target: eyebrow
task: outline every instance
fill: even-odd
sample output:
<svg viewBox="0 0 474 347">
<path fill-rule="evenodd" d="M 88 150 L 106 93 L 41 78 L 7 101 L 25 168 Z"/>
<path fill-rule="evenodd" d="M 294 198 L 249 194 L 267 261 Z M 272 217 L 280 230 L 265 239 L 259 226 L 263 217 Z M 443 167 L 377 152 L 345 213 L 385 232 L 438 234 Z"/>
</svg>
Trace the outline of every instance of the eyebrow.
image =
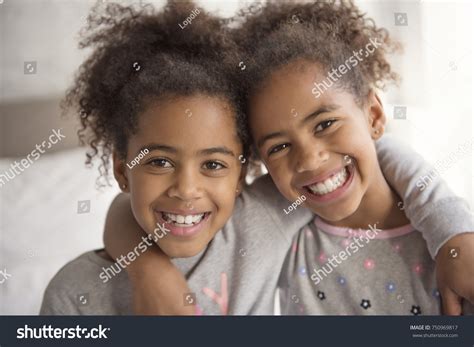
<svg viewBox="0 0 474 347">
<path fill-rule="evenodd" d="M 257 143 L 257 147 L 259 147 L 260 148 L 265 142 L 274 138 L 277 138 L 283 136 L 283 132 L 273 132 L 275 133 L 271 133 L 261 138 Z"/>
<path fill-rule="evenodd" d="M 175 148 L 167 145 L 152 143 L 153 144 L 149 144 L 142 147 L 138 150 L 137 155 L 141 152 L 146 149 L 151 152 L 157 150 L 175 154 L 179 151 Z M 208 148 L 198 151 L 199 156 L 200 155 L 209 155 L 218 153 L 230 156 L 235 156 L 235 153 L 231 150 L 224 146 L 219 146 L 221 147 L 214 147 Z"/>
<path fill-rule="evenodd" d="M 226 147 L 224 146 L 220 146 L 222 147 L 214 147 L 201 150 L 198 153 L 201 155 L 209 155 L 219 153 L 217 154 L 222 154 L 230 156 L 235 156 L 234 152 Z"/>
<path fill-rule="evenodd" d="M 318 109 L 307 116 L 301 121 L 301 124 L 303 124 L 307 123 L 311 121 L 323 113 L 331 112 L 340 108 L 340 106 L 332 104 L 328 104 L 330 105 L 324 105 L 318 108 Z"/>
<path fill-rule="evenodd" d="M 324 113 L 333 111 L 339 108 L 339 106 L 331 104 L 327 105 L 324 105 L 320 107 L 316 110 L 304 118 L 301 122 L 301 124 L 304 124 L 309 122 L 321 114 Z M 266 141 L 279 137 L 283 136 L 284 132 L 275 132 L 267 135 L 261 138 L 257 143 L 257 147 L 261 147 Z"/>
<path fill-rule="evenodd" d="M 141 153 L 142 151 L 146 149 L 151 152 L 157 150 L 158 150 L 171 153 L 176 153 L 178 152 L 176 148 L 169 146 L 161 144 L 152 143 L 142 147 L 138 150 L 137 155 Z"/>
</svg>

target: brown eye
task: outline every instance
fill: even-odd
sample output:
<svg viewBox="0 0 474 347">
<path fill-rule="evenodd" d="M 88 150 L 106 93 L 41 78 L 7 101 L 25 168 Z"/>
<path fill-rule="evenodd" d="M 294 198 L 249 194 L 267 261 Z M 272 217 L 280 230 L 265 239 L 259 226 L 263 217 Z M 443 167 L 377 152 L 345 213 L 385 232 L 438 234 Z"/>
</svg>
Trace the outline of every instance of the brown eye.
<svg viewBox="0 0 474 347">
<path fill-rule="evenodd" d="M 287 148 L 290 146 L 288 143 L 283 144 L 277 145 L 271 148 L 268 152 L 268 154 L 269 156 Z"/>
<path fill-rule="evenodd" d="M 147 164 L 155 167 L 166 168 L 172 167 L 171 163 L 166 159 L 162 158 L 157 158 L 149 161 Z"/>
<path fill-rule="evenodd" d="M 315 129 L 315 132 L 319 132 L 323 131 L 328 128 L 337 121 L 335 120 L 326 120 L 328 121 L 324 121 L 318 124 Z"/>
<path fill-rule="evenodd" d="M 225 168 L 225 166 L 218 162 L 214 161 L 208 161 L 203 165 L 205 169 L 210 170 L 219 170 Z"/>
</svg>

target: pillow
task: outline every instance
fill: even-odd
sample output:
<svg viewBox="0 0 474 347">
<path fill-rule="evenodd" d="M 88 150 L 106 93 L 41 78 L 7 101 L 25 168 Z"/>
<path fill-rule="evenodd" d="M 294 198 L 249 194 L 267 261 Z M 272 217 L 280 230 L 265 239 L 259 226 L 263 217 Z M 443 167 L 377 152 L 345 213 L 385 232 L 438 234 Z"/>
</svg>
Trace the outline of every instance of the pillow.
<svg viewBox="0 0 474 347">
<path fill-rule="evenodd" d="M 96 166 L 89 168 L 85 167 L 85 149 L 78 148 L 49 154 L 45 153 L 21 173 L 0 187 L 0 271 L 6 270 L 10 276 L 1 285 L 0 315 L 38 314 L 44 291 L 50 280 L 64 264 L 86 251 L 103 247 L 102 236 L 106 213 L 112 200 L 119 191 L 117 185 L 96 190 L 96 180 L 99 174 Z M 19 161 L 24 158 L 0 158 L 0 174 L 4 174 L 15 160 Z M 70 288 L 79 294 L 81 288 Z"/>
</svg>

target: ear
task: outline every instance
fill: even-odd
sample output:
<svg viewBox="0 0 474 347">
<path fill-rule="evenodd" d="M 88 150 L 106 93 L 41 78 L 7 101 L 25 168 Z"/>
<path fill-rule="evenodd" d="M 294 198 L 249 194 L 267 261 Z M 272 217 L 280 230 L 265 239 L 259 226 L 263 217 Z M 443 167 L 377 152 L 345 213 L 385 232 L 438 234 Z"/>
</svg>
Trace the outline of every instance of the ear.
<svg viewBox="0 0 474 347">
<path fill-rule="evenodd" d="M 113 154 L 113 168 L 114 176 L 122 192 L 129 193 L 129 184 L 128 179 L 126 175 L 126 164 L 124 160 L 120 159 L 120 158 L 118 154 L 114 149 Z"/>
<path fill-rule="evenodd" d="M 239 174 L 239 179 L 236 191 L 236 196 L 240 195 L 243 189 L 246 185 L 245 179 L 247 174 L 248 168 L 248 159 L 246 162 L 242 164 L 241 169 L 240 176 Z"/>
<path fill-rule="evenodd" d="M 366 106 L 366 110 L 368 114 L 369 128 L 370 128 L 371 136 L 373 140 L 378 140 L 383 134 L 385 129 L 386 121 L 386 115 L 385 115 L 382 103 L 378 95 L 371 89 L 368 96 Z"/>
</svg>

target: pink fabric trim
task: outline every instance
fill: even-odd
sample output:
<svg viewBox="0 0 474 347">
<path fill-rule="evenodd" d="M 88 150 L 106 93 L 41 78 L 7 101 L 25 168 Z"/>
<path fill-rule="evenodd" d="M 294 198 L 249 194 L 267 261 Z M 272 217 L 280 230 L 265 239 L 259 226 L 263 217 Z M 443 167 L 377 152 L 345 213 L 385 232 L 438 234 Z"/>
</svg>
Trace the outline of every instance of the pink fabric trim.
<svg viewBox="0 0 474 347">
<path fill-rule="evenodd" d="M 390 229 L 378 229 L 375 224 L 373 228 L 377 229 L 377 234 L 375 234 L 375 231 L 371 231 L 370 228 L 366 230 L 362 229 L 355 229 L 344 227 L 334 226 L 329 224 L 325 222 L 319 217 L 315 217 L 314 224 L 322 231 L 329 234 L 344 237 L 356 237 L 365 236 L 372 239 L 386 239 L 393 238 L 408 234 L 415 231 L 415 228 L 410 224 L 405 225 L 401 227 Z M 371 237 L 367 235 L 367 231 L 371 235 L 375 235 L 375 237 Z"/>
<path fill-rule="evenodd" d="M 228 286 L 227 277 L 226 273 L 222 272 L 221 275 L 221 291 L 220 293 L 216 293 L 215 291 L 210 288 L 206 287 L 202 289 L 204 293 L 219 305 L 221 313 L 221 315 L 227 315 L 228 313 Z"/>
</svg>

